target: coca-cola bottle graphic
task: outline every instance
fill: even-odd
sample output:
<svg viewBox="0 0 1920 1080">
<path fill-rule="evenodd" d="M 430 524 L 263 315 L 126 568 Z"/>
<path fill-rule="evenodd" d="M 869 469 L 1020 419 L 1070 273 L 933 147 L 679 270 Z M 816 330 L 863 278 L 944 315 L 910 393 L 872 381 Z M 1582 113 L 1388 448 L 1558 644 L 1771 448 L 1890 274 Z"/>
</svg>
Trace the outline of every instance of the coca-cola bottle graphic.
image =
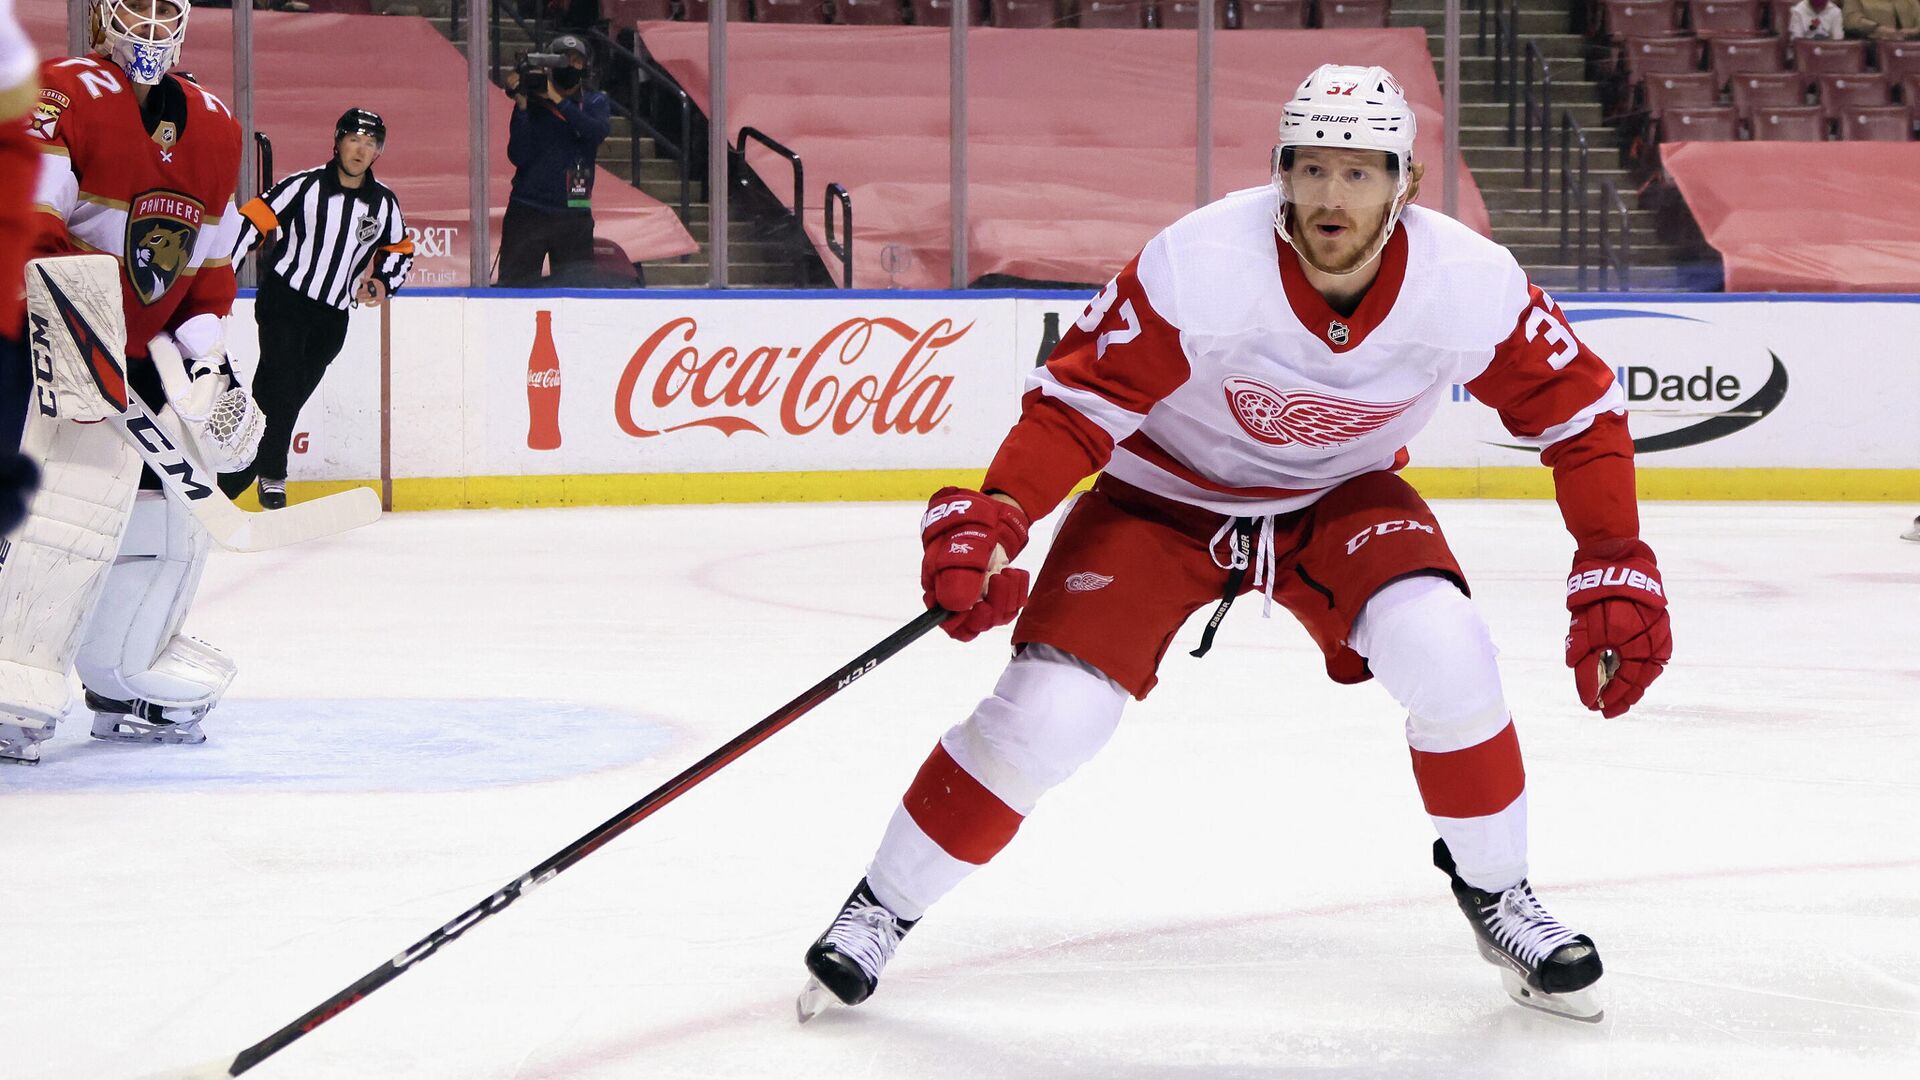
<svg viewBox="0 0 1920 1080">
<path fill-rule="evenodd" d="M 552 334 L 552 313 L 546 309 L 536 312 L 536 333 L 528 363 L 527 392 L 529 419 L 527 447 L 534 450 L 551 450 L 560 448 L 562 440 L 559 422 L 559 411 L 561 396 L 561 369 Z"/>
</svg>

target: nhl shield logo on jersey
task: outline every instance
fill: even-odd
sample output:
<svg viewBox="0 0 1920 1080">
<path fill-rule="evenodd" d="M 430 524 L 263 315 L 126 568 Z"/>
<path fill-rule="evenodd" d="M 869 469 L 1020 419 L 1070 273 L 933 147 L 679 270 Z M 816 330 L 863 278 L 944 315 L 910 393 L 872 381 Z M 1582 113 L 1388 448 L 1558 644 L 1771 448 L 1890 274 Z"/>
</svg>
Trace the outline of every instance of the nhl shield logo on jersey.
<svg viewBox="0 0 1920 1080">
<path fill-rule="evenodd" d="M 369 217 L 364 217 L 358 223 L 355 231 L 356 239 L 363 244 L 371 243 L 379 233 L 380 223 L 377 218 Z"/>
<path fill-rule="evenodd" d="M 1326 332 L 1327 339 L 1335 346 L 1343 346 L 1348 343 L 1350 336 L 1350 327 L 1339 321 L 1335 320 L 1330 322 Z"/>
<path fill-rule="evenodd" d="M 1245 376 L 1230 376 L 1222 382 L 1228 407 L 1244 431 L 1261 443 L 1277 446 L 1297 445 L 1314 448 L 1334 447 L 1357 440 L 1393 421 L 1419 400 L 1419 396 L 1395 402 L 1362 402 L 1309 390 L 1281 390 Z"/>
<path fill-rule="evenodd" d="M 204 208 L 197 200 L 173 191 L 147 191 L 129 202 L 125 263 L 128 277 L 143 305 L 152 305 L 162 298 L 188 268 L 198 233 L 204 220 Z"/>
</svg>

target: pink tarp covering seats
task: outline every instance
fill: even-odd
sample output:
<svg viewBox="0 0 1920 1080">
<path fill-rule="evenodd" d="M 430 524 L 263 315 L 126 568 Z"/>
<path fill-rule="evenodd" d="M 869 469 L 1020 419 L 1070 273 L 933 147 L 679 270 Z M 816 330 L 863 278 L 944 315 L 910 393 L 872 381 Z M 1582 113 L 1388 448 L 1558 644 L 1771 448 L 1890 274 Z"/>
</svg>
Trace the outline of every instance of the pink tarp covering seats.
<svg viewBox="0 0 1920 1080">
<path fill-rule="evenodd" d="M 412 286 L 468 286 L 469 151 L 465 60 L 424 18 L 255 12 L 255 127 L 271 137 L 278 176 L 326 162 L 330 157 L 334 122 L 347 106 L 363 106 L 381 113 L 389 128 L 389 148 L 374 169 L 382 181 L 397 193 L 409 227 L 418 230 Z M 617 242 L 632 260 L 664 259 L 695 251 L 698 246 L 672 210 L 602 169 L 593 192 L 597 236 Z M 231 11 L 195 8 L 180 66 L 230 105 L 233 101 Z M 499 92 L 490 94 L 489 194 L 492 242 L 496 247 L 513 171 L 506 154 L 510 101 Z M 22 22 L 43 57 L 65 53 L 65 7 L 56 0 L 24 0 L 19 9 Z"/>
<path fill-rule="evenodd" d="M 1920 205 L 1920 143 L 1849 142 L 1781 143 L 1671 143 L 1662 148 L 1663 162 L 1711 245 L 1723 255 L 1727 291 L 1920 292 L 1920 216 L 1910 209 Z"/>
<path fill-rule="evenodd" d="M 1091 283 L 1107 280 L 1157 232 L 1194 206 L 1195 111 L 1192 31 L 1081 30 L 1067 34 L 982 28 L 970 36 L 969 271 L 974 278 L 997 274 L 1031 280 Z M 945 288 L 950 282 L 948 31 L 942 27 L 854 28 L 743 25 L 729 28 L 728 128 L 754 126 L 800 154 L 808 181 L 804 227 L 838 281 L 841 261 L 827 251 L 821 209 L 823 186 L 836 181 L 852 192 L 855 287 Z M 1323 62 L 1382 64 L 1402 78 L 1420 120 L 1416 158 L 1437 164 L 1442 150 L 1441 95 L 1423 30 L 1242 30 L 1215 36 L 1214 195 L 1264 183 L 1281 106 L 1310 71 Z M 705 110 L 708 104 L 706 27 L 657 21 L 639 28 L 647 46 Z M 788 162 L 749 143 L 748 162 L 783 201 L 792 189 Z M 1462 165 L 1461 219 L 1484 234 L 1490 230 L 1485 202 Z M 1443 187 L 1435 168 L 1418 201 L 1438 208 Z M 881 262 L 891 247 L 891 273 Z"/>
</svg>

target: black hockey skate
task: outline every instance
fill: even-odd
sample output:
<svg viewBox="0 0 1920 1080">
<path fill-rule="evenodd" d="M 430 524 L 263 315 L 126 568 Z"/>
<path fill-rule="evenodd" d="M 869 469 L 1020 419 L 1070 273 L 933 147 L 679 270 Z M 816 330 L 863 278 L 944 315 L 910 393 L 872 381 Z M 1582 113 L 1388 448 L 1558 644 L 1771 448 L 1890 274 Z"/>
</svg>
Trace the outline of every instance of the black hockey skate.
<svg viewBox="0 0 1920 1080">
<path fill-rule="evenodd" d="M 180 744 L 200 744 L 206 739 L 199 725 L 211 706 L 169 707 L 140 699 L 122 700 L 108 698 L 85 689 L 85 704 L 95 714 L 90 734 L 95 738 L 109 741 Z"/>
<path fill-rule="evenodd" d="M 258 500 L 263 510 L 273 510 L 282 509 L 286 507 L 285 484 L 283 479 L 263 479 L 258 480 Z"/>
<path fill-rule="evenodd" d="M 1434 841 L 1434 865 L 1448 875 L 1457 902 L 1473 928 L 1481 956 L 1500 969 L 1505 989 L 1518 1004 L 1582 1022 L 1599 1022 L 1604 1012 L 1590 989 L 1604 971 L 1596 948 L 1590 937 L 1570 931 L 1544 909 L 1525 879 L 1500 893 L 1480 891 L 1462 880 L 1444 840 Z"/>
<path fill-rule="evenodd" d="M 836 1001 L 848 1006 L 859 1005 L 875 990 L 880 974 L 904 935 L 918 922 L 901 920 L 879 902 L 863 878 L 826 932 L 809 948 L 804 959 L 811 978 L 795 1004 L 800 1023 L 806 1023 Z"/>
</svg>

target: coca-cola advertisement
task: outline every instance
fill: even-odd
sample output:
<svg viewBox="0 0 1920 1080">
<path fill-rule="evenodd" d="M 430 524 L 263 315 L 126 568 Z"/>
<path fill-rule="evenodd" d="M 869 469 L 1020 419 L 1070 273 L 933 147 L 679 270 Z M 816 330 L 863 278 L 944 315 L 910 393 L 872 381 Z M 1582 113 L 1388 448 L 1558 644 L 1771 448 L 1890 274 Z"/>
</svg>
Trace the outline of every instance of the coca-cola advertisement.
<svg viewBox="0 0 1920 1080">
<path fill-rule="evenodd" d="M 501 472 L 584 473 L 783 471 L 983 467 L 1017 410 L 1021 376 L 1004 304 L 964 299 L 865 302 L 607 301 L 568 298 L 548 302 L 506 301 L 488 305 L 486 340 L 497 371 L 513 370 L 513 382 L 497 382 L 495 421 L 516 415 L 527 424 L 510 449 L 489 439 Z"/>
</svg>

